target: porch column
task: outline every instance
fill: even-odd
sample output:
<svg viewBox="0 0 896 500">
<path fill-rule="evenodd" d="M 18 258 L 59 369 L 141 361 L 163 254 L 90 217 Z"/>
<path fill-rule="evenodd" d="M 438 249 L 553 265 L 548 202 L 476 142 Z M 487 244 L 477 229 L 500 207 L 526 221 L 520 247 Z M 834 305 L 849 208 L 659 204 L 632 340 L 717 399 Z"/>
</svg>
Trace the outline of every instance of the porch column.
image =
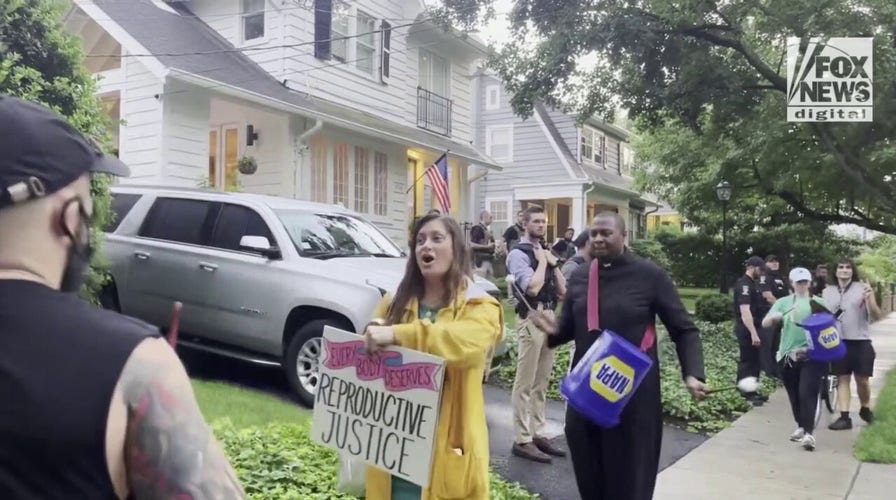
<svg viewBox="0 0 896 500">
<path fill-rule="evenodd" d="M 584 230 L 588 221 L 585 220 L 585 206 L 583 202 L 583 196 L 576 196 L 572 198 L 571 215 L 571 224 L 576 230 L 576 236 L 580 232 Z"/>
</svg>

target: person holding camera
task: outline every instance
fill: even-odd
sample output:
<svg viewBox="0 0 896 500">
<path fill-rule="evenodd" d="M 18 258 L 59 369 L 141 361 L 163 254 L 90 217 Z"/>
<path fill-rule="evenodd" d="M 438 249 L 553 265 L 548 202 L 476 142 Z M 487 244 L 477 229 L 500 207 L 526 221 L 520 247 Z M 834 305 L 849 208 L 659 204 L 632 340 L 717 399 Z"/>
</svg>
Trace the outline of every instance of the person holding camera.
<svg viewBox="0 0 896 500">
<path fill-rule="evenodd" d="M 853 428 L 849 410 L 851 398 L 851 378 L 855 379 L 860 405 L 859 416 L 867 423 L 873 422 L 873 414 L 870 408 L 870 378 L 873 374 L 874 364 L 876 355 L 870 336 L 870 323 L 879 320 L 883 315 L 870 285 L 860 282 L 858 272 L 853 262 L 848 259 L 841 259 L 836 268 L 836 282 L 829 285 L 822 292 L 823 299 L 830 306 L 838 320 L 839 331 L 846 348 L 846 356 L 832 364 L 833 373 L 838 375 L 838 404 L 842 415 L 828 427 L 832 430 L 847 430 Z"/>
<path fill-rule="evenodd" d="M 546 215 L 542 207 L 532 206 L 524 211 L 522 220 L 525 231 L 519 242 L 508 254 L 506 263 L 509 275 L 508 292 L 517 299 L 516 312 L 517 316 L 518 362 L 512 393 L 513 414 L 516 437 L 512 449 L 514 455 L 537 462 L 550 463 L 553 456 L 562 457 L 567 454 L 544 437 L 546 394 L 553 369 L 554 353 L 547 343 L 548 334 L 537 326 L 528 318 L 530 311 L 542 311 L 552 318 L 560 299 L 566 293 L 566 280 L 558 266 L 558 260 L 545 245 L 543 241 L 546 227 Z"/>
</svg>

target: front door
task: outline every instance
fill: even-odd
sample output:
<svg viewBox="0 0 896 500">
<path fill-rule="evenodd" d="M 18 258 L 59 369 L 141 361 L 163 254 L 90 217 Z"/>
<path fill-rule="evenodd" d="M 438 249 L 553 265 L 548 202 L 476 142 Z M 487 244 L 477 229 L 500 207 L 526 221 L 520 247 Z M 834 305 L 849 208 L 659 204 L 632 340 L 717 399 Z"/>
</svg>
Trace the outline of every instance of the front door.
<svg viewBox="0 0 896 500">
<path fill-rule="evenodd" d="M 229 191 L 236 190 L 238 186 L 239 136 L 239 128 L 235 125 L 224 125 L 210 129 L 209 135 L 209 157 L 208 176 L 205 183 L 208 187 Z"/>
</svg>

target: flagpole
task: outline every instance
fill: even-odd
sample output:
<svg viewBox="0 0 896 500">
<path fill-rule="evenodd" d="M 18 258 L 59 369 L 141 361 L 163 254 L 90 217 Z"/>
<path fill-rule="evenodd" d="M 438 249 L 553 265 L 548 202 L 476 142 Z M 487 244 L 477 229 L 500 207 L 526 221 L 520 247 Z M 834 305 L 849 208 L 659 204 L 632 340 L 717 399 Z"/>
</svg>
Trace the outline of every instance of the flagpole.
<svg viewBox="0 0 896 500">
<path fill-rule="evenodd" d="M 426 168 L 420 176 L 416 178 L 414 182 L 410 185 L 406 191 L 407 195 L 425 175 L 428 170 L 433 165 L 430 165 L 430 166 Z M 447 161 L 447 156 L 450 150 L 446 150 L 444 154 L 441 156 L 445 156 Z M 436 163 L 438 160 L 437 158 Z M 433 164 L 435 163 L 434 161 Z"/>
</svg>

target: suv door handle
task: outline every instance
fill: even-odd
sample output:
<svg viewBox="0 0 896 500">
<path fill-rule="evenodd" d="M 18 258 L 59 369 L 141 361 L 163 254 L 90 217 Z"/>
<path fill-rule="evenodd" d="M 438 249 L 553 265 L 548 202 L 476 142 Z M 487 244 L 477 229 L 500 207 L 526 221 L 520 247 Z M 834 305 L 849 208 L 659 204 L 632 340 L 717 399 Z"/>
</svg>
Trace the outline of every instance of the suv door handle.
<svg viewBox="0 0 896 500">
<path fill-rule="evenodd" d="M 138 250 L 134 252 L 135 257 L 138 259 L 143 260 L 147 260 L 150 258 L 150 254 L 147 252 Z"/>
<path fill-rule="evenodd" d="M 200 268 L 206 271 L 213 272 L 219 267 L 215 264 L 210 263 L 206 262 L 200 262 L 199 265 Z"/>
</svg>

